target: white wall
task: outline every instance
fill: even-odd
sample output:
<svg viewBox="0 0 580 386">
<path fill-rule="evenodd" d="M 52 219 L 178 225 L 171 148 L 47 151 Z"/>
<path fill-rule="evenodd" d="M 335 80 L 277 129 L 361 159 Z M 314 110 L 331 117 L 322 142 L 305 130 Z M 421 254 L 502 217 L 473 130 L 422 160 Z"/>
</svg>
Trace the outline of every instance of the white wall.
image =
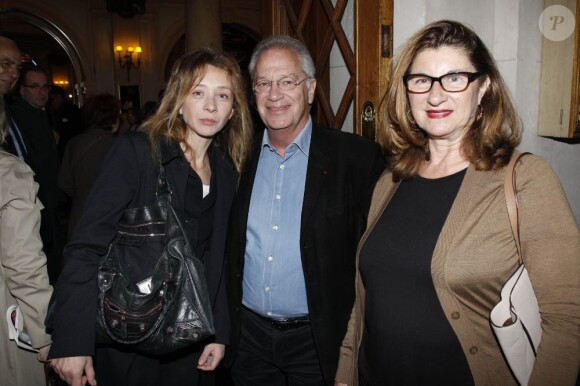
<svg viewBox="0 0 580 386">
<path fill-rule="evenodd" d="M 548 160 L 560 178 L 578 222 L 580 224 L 580 144 L 568 144 L 537 136 L 539 101 L 539 87 L 542 37 L 538 25 L 539 17 L 544 8 L 542 0 L 394 0 L 394 47 L 396 56 L 399 46 L 416 30 L 430 22 L 445 18 L 457 20 L 467 24 L 474 29 L 492 52 L 511 91 L 525 128 L 520 150 L 529 151 L 541 156 Z M 580 17 L 576 17 L 576 28 L 580 28 Z"/>
<path fill-rule="evenodd" d="M 343 58 L 337 43 L 335 42 L 332 48 L 329 61 L 331 82 L 330 83 L 330 104 L 336 114 L 340 105 L 341 99 L 349 81 L 350 75 Z M 347 39 L 354 52 L 354 0 L 350 0 L 347 4 L 341 23 Z M 343 126 L 340 130 L 353 133 L 353 103 L 351 103 Z M 336 0 L 332 0 L 333 5 L 336 5 Z"/>
</svg>

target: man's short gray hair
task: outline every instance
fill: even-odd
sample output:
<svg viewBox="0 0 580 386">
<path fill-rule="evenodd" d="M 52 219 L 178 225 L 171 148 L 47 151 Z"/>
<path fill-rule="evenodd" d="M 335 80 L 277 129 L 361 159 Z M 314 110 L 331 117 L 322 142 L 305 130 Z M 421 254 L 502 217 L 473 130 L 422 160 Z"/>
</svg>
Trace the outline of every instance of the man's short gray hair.
<svg viewBox="0 0 580 386">
<path fill-rule="evenodd" d="M 283 35 L 279 35 L 266 38 L 257 44 L 253 52 L 248 68 L 252 81 L 255 80 L 255 73 L 257 61 L 258 61 L 261 54 L 270 49 L 282 49 L 291 50 L 297 53 L 301 60 L 302 66 L 302 70 L 308 78 L 315 78 L 315 66 L 312 58 L 306 46 L 300 41 L 289 36 Z"/>
</svg>

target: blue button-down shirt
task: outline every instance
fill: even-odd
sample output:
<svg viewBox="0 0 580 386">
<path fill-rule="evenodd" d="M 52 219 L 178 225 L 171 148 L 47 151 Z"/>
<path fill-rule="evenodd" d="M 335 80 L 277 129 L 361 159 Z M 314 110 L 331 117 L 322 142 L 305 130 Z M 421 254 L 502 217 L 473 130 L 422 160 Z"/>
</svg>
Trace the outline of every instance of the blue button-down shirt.
<svg viewBox="0 0 580 386">
<path fill-rule="evenodd" d="M 262 315 L 274 318 L 280 318 L 304 315 L 308 314 L 305 284 L 300 251 L 300 226 L 309 151 L 312 131 L 312 122 L 310 118 L 305 127 L 293 142 L 286 149 L 283 158 L 271 144 L 266 129 L 262 141 L 262 147 L 251 197 L 247 226 L 245 259 L 243 283 L 243 305 Z"/>
</svg>

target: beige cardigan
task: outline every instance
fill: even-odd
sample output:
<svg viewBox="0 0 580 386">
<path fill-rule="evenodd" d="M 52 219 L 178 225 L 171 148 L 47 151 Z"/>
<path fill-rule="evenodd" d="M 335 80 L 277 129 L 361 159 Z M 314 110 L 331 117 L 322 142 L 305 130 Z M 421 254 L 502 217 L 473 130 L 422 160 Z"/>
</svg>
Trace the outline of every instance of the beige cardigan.
<svg viewBox="0 0 580 386">
<path fill-rule="evenodd" d="M 7 308 L 13 304 L 18 304 L 22 313 L 24 326 L 30 336 L 32 345 L 38 348 L 50 344 L 51 338 L 45 332 L 44 321 L 49 300 L 53 290 L 49 284 L 46 266 L 46 258 L 42 250 L 42 243 L 39 233 L 41 203 L 36 199 L 37 185 L 33 179 L 33 172 L 28 166 L 13 155 L 0 151 L 0 382 L 1 386 L 24 385 L 45 385 L 45 380 L 43 364 L 37 361 L 36 354 L 17 347 L 16 343 L 8 339 L 8 329 L 6 316 Z"/>
<path fill-rule="evenodd" d="M 505 363 L 492 332 L 489 322 L 490 311 L 499 300 L 501 287 L 517 267 L 517 253 L 509 222 L 503 189 L 504 171 L 480 172 L 470 165 L 439 237 L 432 257 L 431 270 L 435 289 L 447 318 L 458 338 L 468 361 L 476 385 L 516 385 L 515 381 Z M 574 385 L 580 364 L 580 232 L 557 177 L 547 162 L 537 156 L 527 155 L 516 166 L 516 185 L 519 200 L 521 240 L 525 263 L 530 275 L 542 314 L 543 335 L 529 385 Z M 358 350 L 363 332 L 365 291 L 358 270 L 356 281 L 357 295 L 346 335 L 341 349 L 336 381 L 351 386 L 358 386 Z M 370 210 L 368 227 L 359 244 L 359 251 L 389 202 L 398 185 L 392 182 L 390 173 L 385 172 L 375 188 Z"/>
</svg>

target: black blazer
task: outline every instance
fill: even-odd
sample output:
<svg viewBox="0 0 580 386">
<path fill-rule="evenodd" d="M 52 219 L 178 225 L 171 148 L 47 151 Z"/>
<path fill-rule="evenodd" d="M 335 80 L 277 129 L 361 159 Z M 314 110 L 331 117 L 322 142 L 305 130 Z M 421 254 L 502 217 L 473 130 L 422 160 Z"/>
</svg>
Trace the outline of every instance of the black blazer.
<svg viewBox="0 0 580 386">
<path fill-rule="evenodd" d="M 8 106 L 11 118 L 14 120 L 20 131 L 26 139 L 28 148 L 28 158 L 31 159 L 30 165 L 35 174 L 35 181 L 39 183 L 38 197 L 45 208 L 56 209 L 62 193 L 60 191 L 57 184 L 57 177 L 60 165 L 59 157 L 54 137 L 53 132 L 49 125 L 47 112 L 43 109 L 39 108 L 33 106 L 22 98 L 16 98 L 15 101 Z"/>
<path fill-rule="evenodd" d="M 359 239 L 364 231 L 373 188 L 385 165 L 379 145 L 367 139 L 314 124 L 311 140 L 301 220 L 300 244 L 310 318 L 318 355 L 326 382 L 333 386 L 340 348 L 347 326 L 354 300 L 355 256 Z M 229 266 L 228 287 L 230 310 L 233 325 L 232 346 L 228 351 L 227 365 L 233 362 L 240 335 L 242 291 L 247 222 L 250 200 L 261 147 L 261 136 L 257 134 L 252 155 L 240 177 L 240 185 L 232 207 L 226 252 Z"/>
<path fill-rule="evenodd" d="M 6 132 L 4 147 L 6 151 L 18 157 L 20 157 L 16 149 L 16 145 L 12 137 L 8 132 L 8 129 L 11 128 L 16 138 L 18 145 L 21 149 L 23 161 L 32 168 L 35 167 L 33 163 L 30 144 L 29 145 L 28 141 L 8 112 L 6 112 L 6 120 L 7 124 L 6 128 L 7 134 Z"/>
<path fill-rule="evenodd" d="M 93 186 L 82 215 L 64 252 L 65 263 L 56 287 L 56 301 L 57 307 L 54 322 L 53 342 L 50 353 L 50 358 L 86 355 L 93 355 L 95 348 L 96 300 L 98 295 L 97 274 L 100 258 L 106 254 L 109 245 L 115 235 L 118 222 L 124 210 L 129 207 L 138 207 L 150 204 L 154 201 L 159 170 L 152 157 L 149 143 L 145 133 L 131 132 L 120 134 L 106 157 L 100 174 Z M 237 183 L 238 175 L 229 156 L 219 148 L 214 148 L 217 157 L 216 166 L 212 171 L 216 176 L 216 197 L 212 238 L 209 245 L 210 253 L 205 255 L 205 264 L 216 333 L 216 342 L 227 344 L 230 338 L 230 323 L 224 282 L 225 270 L 224 260 L 225 238 L 229 212 Z M 186 184 L 189 167 L 176 143 L 165 145 L 161 161 L 164 165 L 172 192 L 171 202 L 179 216 L 184 208 Z"/>
</svg>

